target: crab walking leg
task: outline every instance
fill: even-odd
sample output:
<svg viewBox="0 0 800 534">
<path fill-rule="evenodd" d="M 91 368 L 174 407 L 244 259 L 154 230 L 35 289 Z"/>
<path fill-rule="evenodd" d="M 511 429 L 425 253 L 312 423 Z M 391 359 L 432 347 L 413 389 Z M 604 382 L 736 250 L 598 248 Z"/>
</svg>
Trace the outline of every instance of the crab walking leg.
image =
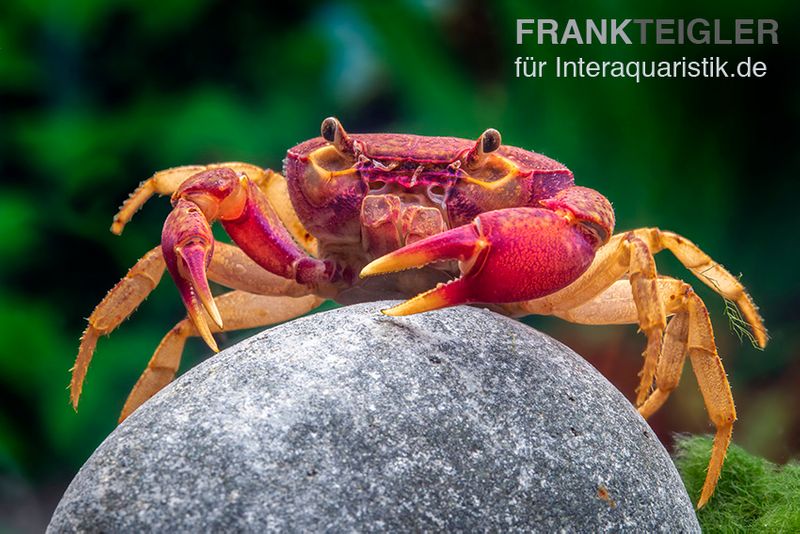
<svg viewBox="0 0 800 534">
<path fill-rule="evenodd" d="M 690 359 L 710 418 L 716 429 L 708 469 L 697 506 L 698 509 L 704 506 L 713 493 L 720 475 L 725 456 L 731 440 L 733 423 L 736 419 L 736 413 L 729 383 L 721 360 L 717 352 L 712 329 L 707 310 L 701 299 L 694 292 L 687 302 L 689 317 L 688 346 Z"/>
<path fill-rule="evenodd" d="M 573 323 L 591 325 L 611 325 L 638 324 L 639 318 L 639 313 L 633 293 L 633 289 L 628 279 L 619 279 L 609 286 L 598 295 L 574 307 L 566 309 L 551 310 L 550 314 Z M 658 294 L 667 316 L 673 315 L 682 309 L 681 296 L 692 287 L 680 280 L 661 275 L 657 278 Z M 502 307 L 514 316 L 520 316 L 538 312 L 529 311 L 538 308 L 540 299 L 530 301 L 506 304 Z"/>
<path fill-rule="evenodd" d="M 644 362 L 637 391 L 636 405 L 640 406 L 649 394 L 654 377 L 657 364 L 661 355 L 662 340 L 666 324 L 666 316 L 664 304 L 659 295 L 655 260 L 647 244 L 635 237 L 631 237 L 629 241 L 631 246 L 629 278 L 633 296 L 638 313 L 638 323 L 641 330 L 646 334 L 647 344 L 644 354 Z"/>
<path fill-rule="evenodd" d="M 723 297 L 734 302 L 742 312 L 759 346 L 763 348 L 768 340 L 766 329 L 754 303 L 741 283 L 723 267 L 714 261 L 689 240 L 676 234 L 654 228 L 645 228 L 618 234 L 612 237 L 607 244 L 599 249 L 593 263 L 580 278 L 565 288 L 550 295 L 530 301 L 509 304 L 508 308 L 513 315 L 539 314 L 546 315 L 574 308 L 590 300 L 607 288 L 627 272 L 630 262 L 627 243 L 632 235 L 645 242 L 653 255 L 665 249 L 669 250 L 690 270 L 703 282 Z"/>
<path fill-rule="evenodd" d="M 158 284 L 164 272 L 165 265 L 160 246 L 147 252 L 107 294 L 94 310 L 88 319 L 88 325 L 82 336 L 77 358 L 72 370 L 70 389 L 71 403 L 76 410 L 81 393 L 83 382 L 95 349 L 98 338 L 103 335 L 107 335 L 119 326 L 144 300 Z"/>
<path fill-rule="evenodd" d="M 76 410 L 81 393 L 83 383 L 99 337 L 109 334 L 134 312 L 158 284 L 166 267 L 160 245 L 146 253 L 129 271 L 125 277 L 112 288 L 94 310 L 88 320 L 88 325 L 82 337 L 77 358 L 72 370 L 70 389 L 71 402 Z M 211 280 L 231 288 L 262 295 L 277 295 L 295 297 L 309 295 L 309 289 L 305 286 L 265 271 L 239 249 L 226 243 L 216 242 L 212 259 L 208 269 L 208 275 Z"/>
<path fill-rule="evenodd" d="M 282 296 L 257 295 L 235 290 L 215 298 L 216 305 L 220 312 L 225 327 L 221 329 L 212 325 L 213 332 L 229 331 L 266 326 L 298 317 L 318 307 L 325 299 L 311 295 L 297 298 Z M 200 335 L 191 320 L 187 317 L 175 325 L 163 338 L 149 362 L 147 367 L 134 386 L 126 401 L 119 418 L 120 423 L 142 404 L 165 386 L 172 381 L 178 369 L 186 341 L 190 337 Z"/>
<path fill-rule="evenodd" d="M 254 180 L 259 181 L 264 171 L 257 166 L 245 163 L 233 162 L 204 165 L 190 165 L 173 168 L 157 172 L 150 178 L 141 182 L 140 184 L 122 205 L 112 221 L 111 232 L 119 236 L 133 216 L 147 201 L 153 194 L 166 195 L 171 195 L 179 188 L 182 183 L 192 176 L 203 171 L 221 168 L 230 168 L 237 172 L 245 173 Z"/>
<path fill-rule="evenodd" d="M 655 372 L 656 388 L 639 407 L 640 414 L 646 419 L 662 406 L 671 392 L 678 384 L 684 359 L 687 353 L 687 329 L 688 313 L 685 302 L 688 296 L 694 294 L 691 286 L 682 281 L 666 277 L 659 277 L 657 281 L 659 296 L 666 315 L 675 314 L 666 327 L 661 352 Z M 635 324 L 639 322 L 639 314 L 630 283 L 626 280 L 619 280 L 602 293 L 591 300 L 575 308 L 553 313 L 558 317 L 578 324 Z"/>
<path fill-rule="evenodd" d="M 707 309 L 698 295 L 685 282 L 669 278 L 659 278 L 657 282 L 666 313 L 674 315 L 666 329 L 663 348 L 656 372 L 656 389 L 639 409 L 643 417 L 649 417 L 665 402 L 670 393 L 678 384 L 685 356 L 688 352 L 710 419 L 717 429 L 705 481 L 697 507 L 705 505 L 715 489 L 732 435 L 732 426 L 737 417 L 730 387 L 721 360 L 718 354 Z M 554 314 L 569 321 L 586 324 L 622 324 L 638 322 L 637 306 L 631 289 L 626 280 L 620 280 L 589 302 L 570 310 L 559 311 Z M 505 307 L 514 313 L 520 310 L 519 303 Z"/>
<path fill-rule="evenodd" d="M 737 277 L 733 276 L 729 271 L 710 257 L 692 242 L 684 237 L 669 231 L 664 231 L 657 228 L 645 228 L 633 231 L 637 236 L 646 241 L 654 254 L 666 248 L 671 251 L 680 262 L 705 284 L 726 299 L 735 303 L 746 320 L 759 347 L 764 348 L 768 341 L 768 335 L 757 307 Z"/>
<path fill-rule="evenodd" d="M 690 317 L 687 310 L 680 310 L 669 322 L 665 331 L 663 348 L 656 372 L 656 388 L 639 408 L 639 412 L 646 420 L 663 406 L 672 391 L 678 386 L 688 348 L 688 338 Z"/>
</svg>

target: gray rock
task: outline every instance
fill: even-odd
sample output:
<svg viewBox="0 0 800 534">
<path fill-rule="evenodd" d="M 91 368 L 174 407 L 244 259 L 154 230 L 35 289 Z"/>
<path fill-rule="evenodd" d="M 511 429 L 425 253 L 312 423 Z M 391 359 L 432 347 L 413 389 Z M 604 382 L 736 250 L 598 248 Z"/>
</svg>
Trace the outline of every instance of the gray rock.
<svg viewBox="0 0 800 534">
<path fill-rule="evenodd" d="M 48 531 L 130 532 L 153 531 L 509 531 L 700 531 L 691 503 L 667 452 L 627 400 L 591 366 L 563 345 L 522 324 L 483 309 L 461 307 L 403 318 L 381 316 L 385 302 L 351 306 L 293 321 L 260 334 L 197 366 L 146 403 L 100 445 L 69 486 L 51 521 Z"/>
</svg>

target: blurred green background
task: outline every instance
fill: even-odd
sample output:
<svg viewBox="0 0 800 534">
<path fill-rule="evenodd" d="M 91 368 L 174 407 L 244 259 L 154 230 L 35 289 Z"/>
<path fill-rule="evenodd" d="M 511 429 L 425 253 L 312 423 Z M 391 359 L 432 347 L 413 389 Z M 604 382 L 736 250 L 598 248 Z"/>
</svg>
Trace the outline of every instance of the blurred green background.
<svg viewBox="0 0 800 534">
<path fill-rule="evenodd" d="M 663 272 L 690 280 L 708 303 L 740 413 L 733 440 L 749 450 L 780 462 L 800 452 L 800 376 L 797 267 L 798 127 L 797 7 L 794 2 L 709 2 L 701 9 L 664 1 L 647 4 L 624 0 L 593 4 L 528 2 L 459 2 L 443 0 L 300 2 L 275 8 L 261 2 L 54 0 L 0 2 L 0 439 L 0 531 L 41 531 L 71 477 L 115 424 L 122 403 L 162 335 L 183 315 L 176 290 L 164 282 L 124 327 L 100 341 L 77 415 L 69 406 L 66 385 L 86 317 L 107 291 L 145 251 L 157 243 L 168 206 L 166 199 L 151 201 L 119 238 L 107 231 L 116 208 L 141 180 L 164 167 L 236 159 L 279 169 L 286 148 L 318 134 L 321 119 L 336 114 L 350 131 L 390 131 L 475 138 L 490 125 L 502 131 L 504 142 L 542 152 L 570 166 L 581 184 L 600 190 L 615 204 L 619 230 L 654 225 L 683 233 L 742 278 L 762 310 L 773 340 L 763 353 L 740 341 L 729 329 L 721 300 L 664 253 L 658 260 Z M 779 46 L 516 46 L 516 18 L 696 18 L 774 18 L 780 22 Z M 755 80 L 664 80 L 592 79 L 514 79 L 514 57 L 529 55 L 542 59 L 649 60 L 696 59 L 717 54 L 736 61 L 751 56 L 768 64 L 768 76 Z M 548 319 L 526 320 L 581 352 L 632 398 L 644 340 L 633 327 L 579 327 Z M 673 432 L 707 432 L 711 430 L 691 371 L 652 424 L 669 448 Z M 189 343 L 184 370 L 210 355 L 200 342 Z M 230 342 L 253 332 L 228 336 Z"/>
</svg>

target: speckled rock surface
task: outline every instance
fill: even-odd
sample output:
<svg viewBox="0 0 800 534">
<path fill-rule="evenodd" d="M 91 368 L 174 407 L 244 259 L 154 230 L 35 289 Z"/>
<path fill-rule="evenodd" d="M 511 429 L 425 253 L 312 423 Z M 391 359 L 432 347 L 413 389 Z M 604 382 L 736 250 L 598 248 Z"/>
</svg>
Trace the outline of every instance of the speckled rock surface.
<svg viewBox="0 0 800 534">
<path fill-rule="evenodd" d="M 378 312 L 388 303 L 371 303 L 344 308 L 297 320 L 258 335 L 197 366 L 145 404 L 105 440 L 72 481 L 52 519 L 49 532 L 238 531 L 493 531 L 642 532 L 699 532 L 693 509 L 674 465 L 652 432 L 622 395 L 579 356 L 552 339 L 524 325 L 482 309 L 462 307 L 403 318 L 388 318 Z"/>
</svg>

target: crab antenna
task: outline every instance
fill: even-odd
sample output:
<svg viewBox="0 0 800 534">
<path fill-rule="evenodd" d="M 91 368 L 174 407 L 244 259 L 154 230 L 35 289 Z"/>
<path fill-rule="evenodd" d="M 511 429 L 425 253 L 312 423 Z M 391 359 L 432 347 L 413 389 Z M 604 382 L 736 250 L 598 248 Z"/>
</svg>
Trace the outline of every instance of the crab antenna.
<svg viewBox="0 0 800 534">
<path fill-rule="evenodd" d="M 501 145 L 501 134 L 496 129 L 490 128 L 482 133 L 473 147 L 467 153 L 464 158 L 464 163 L 468 166 L 478 166 L 484 163 L 487 155 L 499 149 Z"/>
<path fill-rule="evenodd" d="M 334 117 L 328 117 L 321 123 L 321 136 L 330 143 L 341 153 L 353 154 L 353 141 L 344 129 L 339 120 Z"/>
</svg>

